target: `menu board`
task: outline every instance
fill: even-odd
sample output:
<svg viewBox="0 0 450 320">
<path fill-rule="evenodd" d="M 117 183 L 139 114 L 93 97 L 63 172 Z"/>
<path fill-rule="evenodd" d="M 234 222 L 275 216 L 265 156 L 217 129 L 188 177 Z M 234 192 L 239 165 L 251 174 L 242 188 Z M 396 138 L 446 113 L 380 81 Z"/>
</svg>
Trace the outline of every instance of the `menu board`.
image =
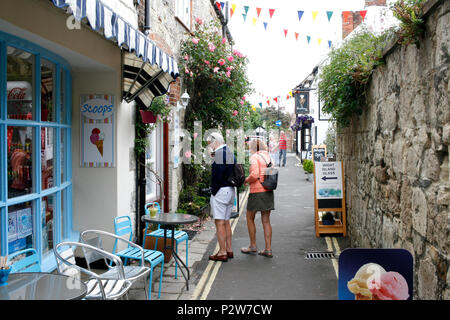
<svg viewBox="0 0 450 320">
<path fill-rule="evenodd" d="M 319 146 L 312 146 L 312 157 L 314 162 L 319 162 L 324 157 L 326 157 L 326 145 L 323 145 Z"/>
</svg>

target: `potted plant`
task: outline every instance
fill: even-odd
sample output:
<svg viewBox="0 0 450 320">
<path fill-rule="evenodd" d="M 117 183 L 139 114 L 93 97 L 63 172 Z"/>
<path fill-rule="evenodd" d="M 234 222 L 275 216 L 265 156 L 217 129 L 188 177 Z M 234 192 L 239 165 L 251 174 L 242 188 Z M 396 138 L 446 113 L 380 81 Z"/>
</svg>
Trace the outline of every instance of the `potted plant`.
<svg viewBox="0 0 450 320">
<path fill-rule="evenodd" d="M 334 225 L 335 221 L 334 222 L 334 217 L 332 212 L 325 212 L 322 216 L 322 224 L 325 225 Z"/>
<path fill-rule="evenodd" d="M 162 95 L 164 96 L 159 96 L 154 98 L 151 104 L 148 109 L 141 109 L 140 111 L 143 123 L 156 123 L 158 115 L 164 121 L 170 121 L 170 116 L 171 109 L 168 103 L 167 95 Z"/>
<path fill-rule="evenodd" d="M 305 172 L 307 175 L 307 180 L 309 181 L 313 181 L 313 177 L 314 165 L 312 160 L 306 159 L 304 160 L 303 161 L 303 168 Z"/>
</svg>

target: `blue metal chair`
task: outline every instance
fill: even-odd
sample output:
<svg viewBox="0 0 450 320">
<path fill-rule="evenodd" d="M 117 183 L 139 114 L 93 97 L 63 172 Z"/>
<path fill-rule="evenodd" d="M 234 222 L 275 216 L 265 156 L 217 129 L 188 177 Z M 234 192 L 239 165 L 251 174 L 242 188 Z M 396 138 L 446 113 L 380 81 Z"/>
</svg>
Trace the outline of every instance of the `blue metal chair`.
<svg viewBox="0 0 450 320">
<path fill-rule="evenodd" d="M 159 282 L 158 298 L 160 298 L 161 289 L 163 272 L 164 266 L 164 255 L 161 251 L 147 249 L 143 249 L 144 253 L 144 260 L 150 264 L 149 288 L 149 292 L 148 296 L 151 300 L 152 276 L 154 267 L 161 263 L 160 284 Z M 125 235 L 129 235 L 129 243 L 132 239 L 132 229 L 131 220 L 129 216 L 121 216 L 114 219 L 114 224 L 115 234 L 120 237 Z M 126 249 L 116 252 L 117 248 L 118 238 L 114 243 L 113 254 L 118 256 L 124 258 L 124 265 L 128 264 L 127 263 L 128 259 L 141 260 L 141 248 L 137 248 L 134 246 L 129 245 Z"/>
<path fill-rule="evenodd" d="M 178 230 L 176 230 L 174 235 L 175 243 L 176 241 L 175 248 L 175 252 L 178 253 L 178 243 L 186 240 L 186 259 L 185 263 L 188 267 L 188 242 L 189 238 L 186 232 Z M 158 223 L 157 229 L 153 231 L 148 233 L 148 222 L 145 228 L 143 240 L 143 246 L 145 245 L 145 241 L 147 236 L 151 236 L 156 238 L 155 245 L 155 250 L 157 249 L 158 239 L 160 238 L 164 238 L 164 228 L 163 230 Z M 153 205 L 158 208 L 158 213 L 162 212 L 160 206 L 158 202 L 149 203 L 145 204 L 145 213 L 150 215 L 149 207 Z M 177 278 L 178 263 L 175 258 L 175 280 Z M 169 229 L 166 232 L 166 236 L 169 240 L 172 236 L 172 233 Z"/>
<path fill-rule="evenodd" d="M 11 273 L 30 272 L 41 272 L 41 267 L 38 255 L 36 250 L 32 248 L 16 251 L 8 256 L 8 262 L 13 262 L 11 265 Z M 19 259 L 14 259 L 22 255 L 26 256 Z M 18 260 L 15 263 L 14 260 Z"/>
</svg>

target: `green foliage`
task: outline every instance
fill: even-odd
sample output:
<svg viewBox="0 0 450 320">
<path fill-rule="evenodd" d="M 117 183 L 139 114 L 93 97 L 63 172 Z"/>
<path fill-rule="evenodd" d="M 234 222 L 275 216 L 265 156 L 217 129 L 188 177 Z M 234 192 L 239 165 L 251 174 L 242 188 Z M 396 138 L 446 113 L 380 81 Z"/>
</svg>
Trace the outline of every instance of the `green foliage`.
<svg viewBox="0 0 450 320">
<path fill-rule="evenodd" d="M 333 121 L 330 126 L 328 128 L 326 132 L 326 137 L 324 143 L 326 144 L 328 153 L 335 153 L 336 145 L 336 125 Z"/>
<path fill-rule="evenodd" d="M 261 119 L 266 122 L 266 130 L 268 131 L 271 129 L 278 129 L 279 127 L 278 128 L 275 124 L 277 120 L 281 120 L 282 122 L 281 128 L 284 129 L 289 129 L 291 124 L 291 115 L 288 113 L 283 112 L 278 110 L 278 108 L 273 106 L 268 106 L 270 107 L 264 108 L 261 112 Z"/>
<path fill-rule="evenodd" d="M 392 4 L 390 8 L 394 15 L 400 22 L 400 28 L 397 33 L 399 36 L 399 43 L 407 45 L 414 44 L 419 45 L 419 39 L 423 36 L 425 28 L 424 25 L 424 20 L 421 18 L 423 5 L 427 1 L 423 0 L 400 0 L 393 4 Z"/>
<path fill-rule="evenodd" d="M 154 98 L 148 110 L 153 112 L 153 114 L 158 115 L 161 119 L 162 121 L 167 122 L 171 120 L 170 115 L 172 109 L 170 105 L 168 104 L 167 99 L 167 95 L 162 95 L 164 96 L 159 96 Z"/>
<path fill-rule="evenodd" d="M 376 36 L 370 32 L 363 29 L 348 40 L 339 48 L 335 49 L 330 52 L 327 64 L 322 66 L 322 72 L 320 76 L 319 89 L 319 95 L 324 103 L 323 111 L 330 114 L 340 128 L 348 126 L 353 115 L 361 115 L 366 101 L 366 86 L 375 67 L 383 63 L 382 55 L 382 51 L 385 45 L 387 34 Z"/>
<path fill-rule="evenodd" d="M 313 173 L 314 169 L 314 165 L 312 160 L 306 159 L 304 160 L 303 161 L 303 168 L 305 171 L 305 172 L 309 173 Z"/>
<path fill-rule="evenodd" d="M 208 200 L 206 197 L 198 195 L 198 191 L 195 187 L 189 186 L 181 191 L 179 199 L 180 203 L 176 212 L 189 214 L 197 216 L 202 216 L 202 209 L 208 204 Z"/>
</svg>

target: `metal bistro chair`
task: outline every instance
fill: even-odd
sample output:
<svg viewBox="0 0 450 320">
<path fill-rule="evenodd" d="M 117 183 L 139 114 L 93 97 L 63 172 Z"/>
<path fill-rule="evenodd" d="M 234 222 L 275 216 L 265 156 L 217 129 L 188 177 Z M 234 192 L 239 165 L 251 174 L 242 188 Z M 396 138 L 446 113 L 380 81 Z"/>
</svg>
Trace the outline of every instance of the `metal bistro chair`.
<svg viewBox="0 0 450 320">
<path fill-rule="evenodd" d="M 57 267 L 58 273 L 80 279 L 82 274 L 88 279 L 84 281 L 87 286 L 87 294 L 84 299 L 89 300 L 95 299 L 110 300 L 115 300 L 120 298 L 127 294 L 132 285 L 132 281 L 126 280 L 125 271 L 120 258 L 110 253 L 88 244 L 77 242 L 61 242 L 54 247 L 54 252 L 57 263 Z M 79 266 L 76 264 L 74 251 L 78 248 L 81 248 L 85 258 L 89 255 L 95 255 L 102 258 L 112 260 L 113 266 L 109 267 L 109 271 L 102 274 L 99 274 Z"/>
<path fill-rule="evenodd" d="M 116 256 L 124 259 L 124 267 L 126 279 L 134 282 L 144 275 L 150 274 L 149 285 L 147 289 L 147 282 L 144 280 L 144 289 L 147 300 L 151 299 L 151 283 L 153 270 L 154 266 L 162 262 L 163 267 L 163 258 L 159 259 L 162 253 L 155 252 L 150 258 L 148 252 L 140 246 L 130 241 L 123 238 L 119 235 L 113 234 L 105 231 L 97 230 L 86 230 L 81 233 L 80 238 L 82 242 L 90 244 L 103 250 L 102 243 L 102 239 L 113 240 L 114 242 L 112 253 Z M 139 260 L 139 266 L 127 266 L 127 259 Z M 118 243 L 119 241 L 126 244 L 127 248 L 120 252 L 116 252 Z M 89 263 L 98 260 L 94 255 L 94 257 L 88 256 Z M 146 260 L 151 264 L 150 268 L 144 265 Z M 160 281 L 160 289 L 161 287 L 162 281 Z M 124 256 L 127 252 L 128 256 Z M 108 263 L 106 259 L 104 263 Z"/>
<path fill-rule="evenodd" d="M 150 264 L 150 268 L 149 289 L 148 295 L 149 299 L 151 298 L 152 278 L 153 274 L 153 270 L 157 265 L 161 264 L 161 269 L 158 294 L 158 300 L 160 297 L 161 291 L 162 279 L 164 267 L 164 254 L 161 252 L 156 250 L 144 249 L 140 246 L 131 242 L 133 234 L 132 231 L 131 218 L 128 216 L 119 216 L 114 219 L 114 226 L 116 237 L 123 240 L 122 236 L 127 236 L 130 238 L 126 242 L 129 244 L 127 248 L 117 252 L 117 239 L 114 245 L 113 253 L 120 257 L 124 258 L 124 263 L 126 266 L 128 259 L 136 260 L 140 258 L 142 250 L 143 252 L 144 260 Z"/>
<path fill-rule="evenodd" d="M 8 256 L 8 262 L 13 262 L 11 265 L 11 273 L 32 272 L 41 272 L 41 267 L 38 254 L 36 250 L 32 248 L 16 251 Z M 20 255 L 24 255 L 25 257 L 18 259 Z"/>
<path fill-rule="evenodd" d="M 174 235 L 175 243 L 176 241 L 175 248 L 175 252 L 178 253 L 178 243 L 186 240 L 186 259 L 185 263 L 188 267 L 188 242 L 189 238 L 187 233 L 184 231 L 176 230 Z M 158 239 L 160 238 L 164 238 L 164 229 L 158 223 L 157 229 L 151 232 L 147 233 L 149 223 L 146 223 L 146 225 L 144 233 L 143 246 L 145 245 L 145 241 L 147 236 L 151 236 L 156 238 L 155 245 L 155 250 L 157 249 Z M 144 206 L 146 214 L 150 214 L 149 209 L 150 206 L 155 205 L 158 209 L 158 213 L 162 212 L 160 206 L 158 202 L 148 203 Z M 177 279 L 178 262 L 175 258 L 175 279 Z M 169 240 L 172 236 L 172 230 L 166 230 L 166 236 Z"/>
</svg>

